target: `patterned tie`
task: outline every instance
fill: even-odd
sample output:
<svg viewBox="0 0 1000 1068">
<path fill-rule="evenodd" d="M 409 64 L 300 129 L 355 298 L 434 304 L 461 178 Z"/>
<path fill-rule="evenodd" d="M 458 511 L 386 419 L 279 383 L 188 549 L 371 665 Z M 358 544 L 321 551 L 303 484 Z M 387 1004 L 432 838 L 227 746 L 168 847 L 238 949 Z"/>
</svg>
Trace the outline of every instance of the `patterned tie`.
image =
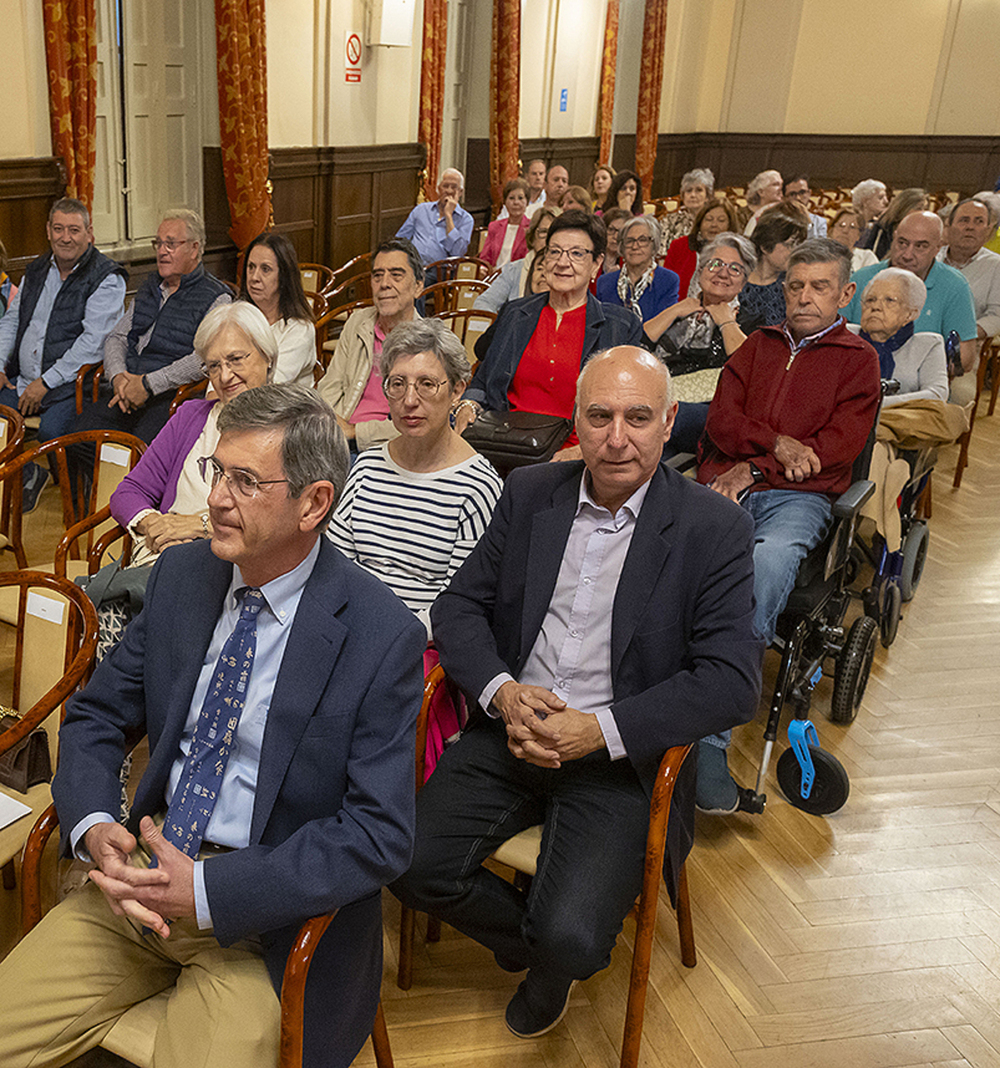
<svg viewBox="0 0 1000 1068">
<path fill-rule="evenodd" d="M 265 603 L 260 589 L 245 586 L 236 593 L 243 598 L 241 615 L 218 660 L 209 689 L 195 727 L 189 754 L 162 827 L 165 838 L 187 855 L 195 856 L 200 848 L 214 808 L 239 722 L 255 654 L 257 615 Z"/>
</svg>

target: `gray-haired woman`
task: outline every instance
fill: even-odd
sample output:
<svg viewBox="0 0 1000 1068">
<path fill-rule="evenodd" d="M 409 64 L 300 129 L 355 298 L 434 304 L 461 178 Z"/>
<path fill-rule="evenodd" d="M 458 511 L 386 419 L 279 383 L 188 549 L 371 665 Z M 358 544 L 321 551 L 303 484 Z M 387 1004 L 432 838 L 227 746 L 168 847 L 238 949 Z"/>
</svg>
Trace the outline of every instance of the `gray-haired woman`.
<svg viewBox="0 0 1000 1068">
<path fill-rule="evenodd" d="M 495 469 L 451 427 L 450 413 L 458 404 L 472 373 L 463 344 L 441 321 L 425 320 L 397 325 L 386 341 L 379 361 L 392 421 L 400 435 L 381 447 L 362 452 L 352 470 L 330 526 L 329 537 L 338 548 L 389 586 L 429 627 L 429 608 L 484 532 L 503 488 Z"/>
<path fill-rule="evenodd" d="M 706 168 L 695 168 L 682 176 L 680 188 L 680 205 L 677 210 L 666 215 L 659 219 L 662 233 L 662 241 L 659 255 L 664 256 L 670 243 L 680 237 L 690 234 L 696 216 L 707 201 L 713 199 L 715 178 L 713 172 Z"/>
<path fill-rule="evenodd" d="M 675 303 L 679 295 L 679 278 L 675 272 L 656 265 L 654 259 L 660 246 L 660 230 L 657 221 L 650 215 L 641 215 L 628 220 L 620 231 L 619 246 L 624 262 L 622 269 L 601 274 L 597 281 L 596 296 L 603 303 L 616 304 L 630 308 L 644 323 Z"/>
</svg>

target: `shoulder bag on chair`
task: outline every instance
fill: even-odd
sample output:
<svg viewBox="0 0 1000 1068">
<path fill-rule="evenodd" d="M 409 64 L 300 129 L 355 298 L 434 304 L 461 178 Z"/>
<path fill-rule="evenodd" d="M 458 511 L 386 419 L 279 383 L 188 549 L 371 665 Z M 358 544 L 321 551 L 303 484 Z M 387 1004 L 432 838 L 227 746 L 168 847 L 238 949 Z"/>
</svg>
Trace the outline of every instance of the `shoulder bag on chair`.
<svg viewBox="0 0 1000 1068">
<path fill-rule="evenodd" d="M 480 413 L 476 420 L 465 429 L 463 436 L 475 449 L 488 458 L 503 477 L 517 467 L 548 461 L 565 442 L 572 428 L 572 421 L 562 417 L 519 411 L 502 411 L 488 410 Z"/>
<path fill-rule="evenodd" d="M 47 734 L 44 728 L 39 726 L 26 737 L 0 757 L 0 784 L 21 793 L 26 793 L 30 787 L 51 781 L 52 772 Z M 21 717 L 13 710 L 0 705 L 0 733 L 13 728 Z"/>
</svg>

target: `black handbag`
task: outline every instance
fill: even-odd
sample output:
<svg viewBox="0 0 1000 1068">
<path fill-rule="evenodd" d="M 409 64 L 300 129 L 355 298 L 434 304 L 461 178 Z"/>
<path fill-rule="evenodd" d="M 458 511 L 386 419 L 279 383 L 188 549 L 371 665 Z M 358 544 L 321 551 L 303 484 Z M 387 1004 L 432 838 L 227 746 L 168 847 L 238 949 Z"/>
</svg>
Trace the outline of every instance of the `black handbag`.
<svg viewBox="0 0 1000 1068">
<path fill-rule="evenodd" d="M 52 772 L 48 740 L 45 729 L 39 726 L 16 745 L 0 757 L 0 784 L 25 794 L 30 787 L 51 781 Z M 13 728 L 21 718 L 13 710 L 0 706 L 0 733 Z"/>
<path fill-rule="evenodd" d="M 463 437 L 491 462 L 501 476 L 506 476 L 514 468 L 548 461 L 564 443 L 572 430 L 572 420 L 560 417 L 521 411 L 504 411 L 488 410 L 480 413 L 474 422 L 465 429 Z"/>
</svg>

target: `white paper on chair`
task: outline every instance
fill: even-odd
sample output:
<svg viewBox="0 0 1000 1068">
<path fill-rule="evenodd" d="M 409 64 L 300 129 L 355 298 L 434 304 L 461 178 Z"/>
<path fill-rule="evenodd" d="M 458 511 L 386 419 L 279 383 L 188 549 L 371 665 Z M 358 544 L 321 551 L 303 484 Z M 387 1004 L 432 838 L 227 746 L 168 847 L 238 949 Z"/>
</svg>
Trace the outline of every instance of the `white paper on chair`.
<svg viewBox="0 0 1000 1068">
<path fill-rule="evenodd" d="M 101 446 L 100 457 L 101 462 L 109 462 L 127 468 L 129 464 L 130 450 L 124 447 L 106 443 Z"/>
<path fill-rule="evenodd" d="M 0 791 L 0 829 L 5 828 L 33 811 L 30 807 L 10 797 L 4 793 Z"/>
<path fill-rule="evenodd" d="M 61 600 L 33 591 L 29 591 L 27 598 L 26 610 L 27 614 L 61 625 L 65 614 L 65 602 Z"/>
</svg>

